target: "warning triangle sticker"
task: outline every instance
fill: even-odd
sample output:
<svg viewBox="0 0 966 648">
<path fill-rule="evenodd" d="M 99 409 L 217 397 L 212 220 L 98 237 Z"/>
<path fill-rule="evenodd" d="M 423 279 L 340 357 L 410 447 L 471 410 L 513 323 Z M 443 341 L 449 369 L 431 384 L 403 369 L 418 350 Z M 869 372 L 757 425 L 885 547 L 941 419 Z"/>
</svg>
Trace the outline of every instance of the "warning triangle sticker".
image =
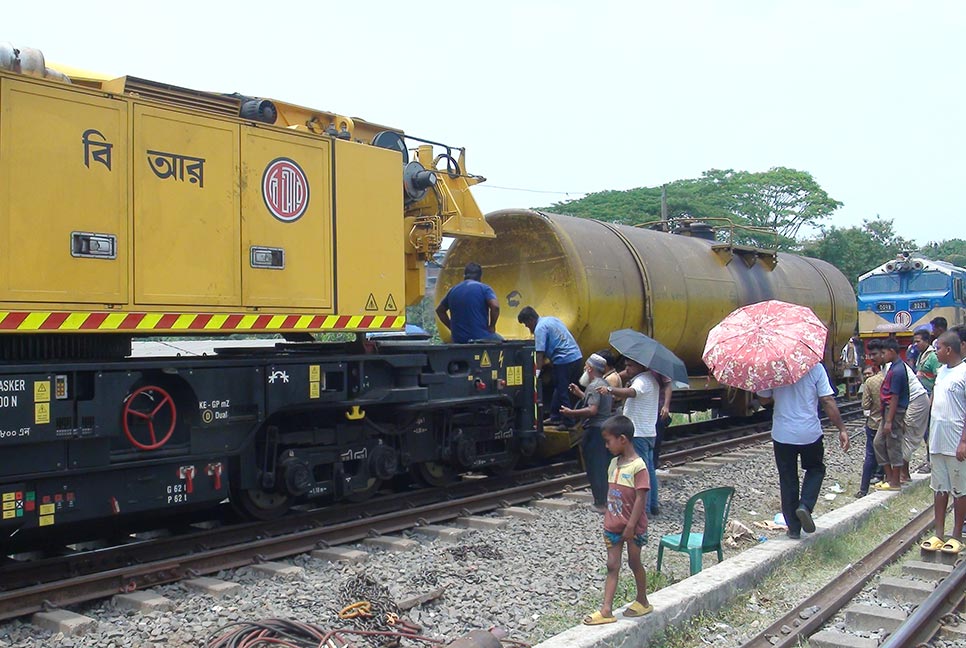
<svg viewBox="0 0 966 648">
<path fill-rule="evenodd" d="M 481 368 L 491 367 L 491 362 L 489 357 L 488 352 L 484 351 L 482 355 L 480 364 Z"/>
<path fill-rule="evenodd" d="M 385 305 L 384 310 L 389 311 L 396 311 L 398 310 L 391 292 L 388 297 Z"/>
<path fill-rule="evenodd" d="M 374 297 L 374 294 L 370 293 L 367 300 L 365 308 L 366 311 L 374 311 L 378 310 L 378 306 Z"/>
</svg>

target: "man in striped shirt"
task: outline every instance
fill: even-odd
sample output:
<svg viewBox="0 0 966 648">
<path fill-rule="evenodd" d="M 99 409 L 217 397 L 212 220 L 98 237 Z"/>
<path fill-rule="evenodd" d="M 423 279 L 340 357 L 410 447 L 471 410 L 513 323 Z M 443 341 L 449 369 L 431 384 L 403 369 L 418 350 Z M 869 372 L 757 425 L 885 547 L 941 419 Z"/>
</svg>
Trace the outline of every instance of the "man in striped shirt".
<svg viewBox="0 0 966 648">
<path fill-rule="evenodd" d="M 939 367 L 933 395 L 929 442 L 932 466 L 931 486 L 934 491 L 934 508 L 936 535 L 921 544 L 923 550 L 932 551 L 941 550 L 947 553 L 959 553 L 963 548 L 962 528 L 966 517 L 966 429 L 966 366 L 962 359 L 959 335 L 948 331 L 938 338 L 937 356 L 944 366 Z M 943 544 L 941 538 L 945 533 L 945 516 L 950 492 L 953 496 L 954 523 L 952 535 Z"/>
</svg>

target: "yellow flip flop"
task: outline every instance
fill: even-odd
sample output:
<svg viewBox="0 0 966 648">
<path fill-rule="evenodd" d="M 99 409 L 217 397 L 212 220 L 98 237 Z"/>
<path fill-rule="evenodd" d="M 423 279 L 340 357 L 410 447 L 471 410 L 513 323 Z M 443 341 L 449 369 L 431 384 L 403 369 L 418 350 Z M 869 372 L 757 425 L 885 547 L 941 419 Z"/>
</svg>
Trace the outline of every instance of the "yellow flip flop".
<svg viewBox="0 0 966 648">
<path fill-rule="evenodd" d="M 927 540 L 920 543 L 920 547 L 923 551 L 934 552 L 941 550 L 946 542 L 935 535 Z"/>
<path fill-rule="evenodd" d="M 901 486 L 897 487 L 893 487 L 887 482 L 881 482 L 875 485 L 875 490 L 880 491 L 901 491 Z"/>
<path fill-rule="evenodd" d="M 643 616 L 653 612 L 653 606 L 649 604 L 646 606 L 637 601 L 633 601 L 623 612 L 623 616 L 631 618 Z"/>
<path fill-rule="evenodd" d="M 610 616 L 606 617 L 602 615 L 600 611 L 596 611 L 591 614 L 586 616 L 583 620 L 583 624 L 588 626 L 607 624 L 616 622 L 617 618 L 614 616 Z"/>
<path fill-rule="evenodd" d="M 950 538 L 942 547 L 941 550 L 943 553 L 952 554 L 957 554 L 961 552 L 964 547 L 963 543 L 958 540 L 954 538 Z"/>
</svg>

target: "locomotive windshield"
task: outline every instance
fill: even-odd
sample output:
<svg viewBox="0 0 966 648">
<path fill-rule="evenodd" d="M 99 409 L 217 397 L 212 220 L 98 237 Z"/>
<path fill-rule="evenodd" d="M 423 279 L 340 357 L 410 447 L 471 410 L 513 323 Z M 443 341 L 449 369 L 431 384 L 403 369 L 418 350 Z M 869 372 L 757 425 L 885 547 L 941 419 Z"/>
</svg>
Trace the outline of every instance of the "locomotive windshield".
<svg viewBox="0 0 966 648">
<path fill-rule="evenodd" d="M 950 278 L 946 275 L 940 272 L 932 271 L 927 271 L 910 277 L 908 284 L 908 290 L 911 292 L 942 291 L 947 290 L 949 286 Z"/>
<path fill-rule="evenodd" d="M 875 275 L 865 279 L 859 283 L 859 293 L 863 295 L 872 294 L 879 294 L 894 293 L 899 291 L 900 287 L 899 275 L 895 274 L 888 275 Z"/>
</svg>

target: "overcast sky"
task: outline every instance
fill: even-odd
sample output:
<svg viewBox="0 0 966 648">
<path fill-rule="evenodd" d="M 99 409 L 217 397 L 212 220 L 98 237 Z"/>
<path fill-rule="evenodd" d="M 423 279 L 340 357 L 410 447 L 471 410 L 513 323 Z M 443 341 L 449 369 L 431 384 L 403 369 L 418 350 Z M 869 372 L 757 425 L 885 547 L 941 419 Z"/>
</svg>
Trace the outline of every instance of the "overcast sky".
<svg viewBox="0 0 966 648">
<path fill-rule="evenodd" d="M 876 0 L 609 2 L 528 1 L 450 2 L 277 2 L 219 1 L 105 2 L 4 3 L 2 40 L 42 49 L 50 61 L 114 74 L 131 75 L 204 90 L 246 93 L 324 109 L 398 127 L 411 134 L 468 148 L 468 171 L 488 177 L 490 187 L 474 190 L 483 210 L 546 205 L 588 192 L 646 186 L 697 176 L 711 167 L 758 171 L 781 165 L 809 171 L 833 198 L 843 202 L 832 223 L 850 227 L 876 215 L 894 220 L 899 234 L 920 241 L 965 237 L 963 189 L 966 167 L 966 2 Z"/>
</svg>

